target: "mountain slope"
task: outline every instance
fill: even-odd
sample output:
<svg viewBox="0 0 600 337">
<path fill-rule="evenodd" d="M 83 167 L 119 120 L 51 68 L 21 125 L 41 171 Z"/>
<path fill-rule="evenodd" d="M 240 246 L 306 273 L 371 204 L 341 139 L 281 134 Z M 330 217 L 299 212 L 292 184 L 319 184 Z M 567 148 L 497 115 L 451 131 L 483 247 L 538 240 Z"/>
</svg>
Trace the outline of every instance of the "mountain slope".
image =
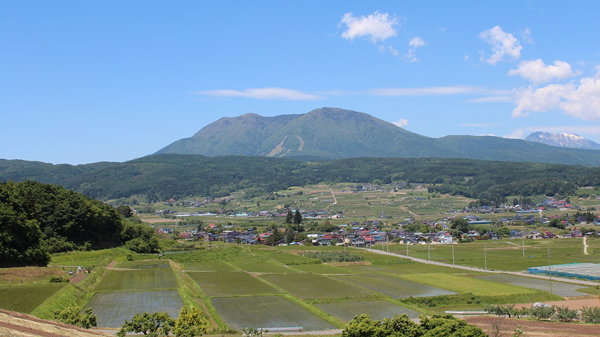
<svg viewBox="0 0 600 337">
<path fill-rule="evenodd" d="M 462 158 L 488 160 L 570 164 L 581 165 L 600 165 L 600 152 L 580 149 L 562 148 L 522 140 L 506 139 L 497 137 L 449 136 L 436 139 L 410 132 L 390 123 L 360 112 L 335 108 L 320 108 L 304 114 L 263 117 L 253 113 L 231 118 L 223 118 L 203 128 L 192 137 L 179 140 L 154 154 L 194 154 L 208 156 L 219 156 L 234 155 L 280 157 L 304 159 L 335 159 L 365 157 L 390 157 L 413 158 L 431 157 L 440 158 Z"/>
<path fill-rule="evenodd" d="M 572 148 L 585 149 L 600 149 L 600 144 L 597 143 L 575 134 L 560 133 L 538 132 L 534 132 L 525 138 L 526 141 L 540 143 L 553 146 L 560 147 Z"/>
<path fill-rule="evenodd" d="M 448 150 L 437 143 L 434 139 L 409 132 L 392 124 L 363 113 L 335 108 L 321 108 L 302 115 L 284 115 L 273 117 L 264 117 L 253 114 L 249 114 L 234 118 L 223 118 L 203 128 L 192 137 L 180 140 L 160 150 L 155 154 L 197 154 L 209 156 L 224 155 L 240 155 L 282 157 L 310 156 L 331 159 L 354 157 L 421 157 L 430 156 L 435 157 L 448 156 Z"/>
</svg>

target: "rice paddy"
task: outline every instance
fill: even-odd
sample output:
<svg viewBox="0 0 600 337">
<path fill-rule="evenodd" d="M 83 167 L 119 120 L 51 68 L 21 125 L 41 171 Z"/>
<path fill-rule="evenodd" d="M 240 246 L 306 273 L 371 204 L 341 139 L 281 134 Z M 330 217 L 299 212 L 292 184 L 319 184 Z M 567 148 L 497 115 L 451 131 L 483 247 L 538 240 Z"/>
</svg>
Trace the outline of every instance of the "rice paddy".
<svg viewBox="0 0 600 337">
<path fill-rule="evenodd" d="M 231 327 L 240 330 L 246 327 L 259 328 L 274 328 L 301 327 L 303 331 L 317 331 L 337 328 L 337 327 L 299 305 L 280 296 L 262 296 L 260 297 L 220 298 L 213 298 L 212 303 L 226 323 Z"/>
<path fill-rule="evenodd" d="M 296 274 L 288 274 L 266 275 L 260 277 L 270 282 L 301 299 L 330 298 L 357 297 L 375 295 L 370 291 L 357 287 L 320 275 L 309 273 L 300 273 Z"/>
<path fill-rule="evenodd" d="M 371 319 L 380 320 L 387 318 L 391 318 L 396 315 L 406 314 L 410 318 L 417 318 L 422 314 L 418 312 L 386 301 L 360 301 L 358 302 L 347 302 L 325 303 L 315 304 L 315 306 L 344 322 L 348 322 L 358 315 L 363 314 L 368 315 Z"/>
<path fill-rule="evenodd" d="M 188 272 L 188 275 L 197 282 L 200 287 L 210 296 L 225 296 L 248 295 L 278 293 L 278 291 L 265 283 L 243 271 L 236 271 L 232 272 Z"/>
<path fill-rule="evenodd" d="M 173 289 L 179 288 L 179 286 L 172 270 L 164 268 L 162 269 L 152 269 L 130 270 L 123 271 L 117 270 L 109 270 L 99 285 L 96 289 L 98 291 L 114 291 L 137 290 Z"/>
<path fill-rule="evenodd" d="M 572 284 L 554 281 L 550 282 L 549 280 L 540 279 L 528 277 L 505 274 L 486 274 L 472 277 L 483 280 L 514 285 L 527 288 L 550 292 L 563 297 L 571 297 L 588 295 L 586 293 L 577 291 L 578 286 Z"/>
<path fill-rule="evenodd" d="M 171 318 L 177 318 L 183 303 L 177 291 L 171 291 L 152 291 L 120 292 L 98 293 L 91 299 L 87 306 L 91 308 L 98 318 L 98 327 L 107 327 L 114 328 L 121 327 L 125 320 L 130 320 L 136 313 L 150 312 L 167 312 Z"/>
<path fill-rule="evenodd" d="M 445 289 L 459 293 L 470 293 L 481 296 L 490 296 L 499 294 L 510 295 L 524 294 L 536 292 L 530 289 L 513 285 L 493 282 L 472 278 L 447 274 L 415 274 L 402 276 L 403 279 Z"/>
<path fill-rule="evenodd" d="M 382 275 L 359 275 L 355 276 L 346 276 L 334 277 L 337 279 L 342 280 L 369 289 L 373 291 L 382 293 L 395 299 L 413 297 L 422 297 L 448 295 L 455 294 L 455 292 L 450 291 L 429 285 L 407 280 L 403 280 L 392 276 Z"/>
<path fill-rule="evenodd" d="M 32 311 L 48 298 L 65 286 L 65 284 L 45 284 L 43 285 L 22 285 L 0 287 L 0 308 L 10 310 L 26 313 L 30 313 Z"/>
</svg>

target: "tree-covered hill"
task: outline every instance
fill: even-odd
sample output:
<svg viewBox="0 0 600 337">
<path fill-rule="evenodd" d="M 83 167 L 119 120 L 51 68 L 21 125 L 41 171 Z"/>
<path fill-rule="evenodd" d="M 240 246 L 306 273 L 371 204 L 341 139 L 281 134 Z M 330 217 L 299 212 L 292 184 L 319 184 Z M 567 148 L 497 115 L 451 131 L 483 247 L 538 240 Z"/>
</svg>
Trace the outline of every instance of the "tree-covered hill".
<svg viewBox="0 0 600 337">
<path fill-rule="evenodd" d="M 84 249 L 107 242 L 121 243 L 122 224 L 120 216 L 114 208 L 99 201 L 59 186 L 29 181 L 16 183 L 12 182 L 0 183 L 0 265 L 24 265 L 31 264 L 46 265 L 49 260 L 49 253 L 77 249 Z"/>
<path fill-rule="evenodd" d="M 78 168 L 72 176 L 56 181 L 56 176 L 64 176 L 73 169 L 67 166 L 46 164 L 45 173 L 29 178 L 45 183 L 50 179 L 58 184 L 98 199 L 111 199 L 144 194 L 152 200 L 163 200 L 188 196 L 220 197 L 243 189 L 250 196 L 281 190 L 290 187 L 325 182 L 386 183 L 401 182 L 436 184 L 430 188 L 437 191 L 493 201 L 510 195 L 561 194 L 572 193 L 576 186 L 600 186 L 600 169 L 582 166 L 530 163 L 499 162 L 463 159 L 427 158 L 412 159 L 402 158 L 353 158 L 330 161 L 303 162 L 282 158 L 232 156 L 212 157 L 167 154 L 144 157 L 127 162 Z M 10 165 L 12 161 L 0 161 L 0 181 L 19 180 L 19 178 L 7 173 L 13 171 Z M 18 162 L 19 167 L 27 166 L 22 162 Z M 34 167 L 40 163 L 31 163 Z"/>
</svg>

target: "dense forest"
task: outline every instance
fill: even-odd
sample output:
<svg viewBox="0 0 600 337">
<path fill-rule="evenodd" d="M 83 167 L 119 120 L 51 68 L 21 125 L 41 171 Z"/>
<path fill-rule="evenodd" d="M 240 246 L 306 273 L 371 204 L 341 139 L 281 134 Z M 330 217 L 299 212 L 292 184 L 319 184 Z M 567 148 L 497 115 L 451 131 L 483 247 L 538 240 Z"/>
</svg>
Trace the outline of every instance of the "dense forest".
<svg viewBox="0 0 600 337">
<path fill-rule="evenodd" d="M 74 250 L 83 250 L 106 245 L 114 245 L 125 243 L 127 247 L 134 250 L 153 251 L 159 246 L 147 247 L 152 244 L 154 230 L 148 226 L 127 221 L 115 208 L 99 201 L 59 186 L 28 181 L 16 183 L 12 182 L 0 183 L 0 265 L 46 265 L 50 259 L 50 253 Z"/>
<path fill-rule="evenodd" d="M 31 162 L 0 160 L 0 181 L 18 181 L 26 179 L 58 184 L 91 197 L 103 200 L 141 195 L 146 195 L 151 200 L 176 199 L 189 196 L 220 197 L 243 189 L 249 197 L 296 186 L 319 183 L 353 182 L 358 183 L 396 183 L 400 182 L 429 184 L 432 191 L 447 193 L 485 200 L 499 200 L 511 195 L 527 196 L 540 194 L 553 195 L 572 194 L 577 186 L 600 186 L 600 168 L 570 165 L 435 158 L 354 158 L 329 161 L 305 162 L 280 158 L 234 156 L 208 157 L 196 155 L 180 155 L 167 154 L 150 156 L 122 163 L 99 163 L 79 166 L 46 164 Z"/>
</svg>

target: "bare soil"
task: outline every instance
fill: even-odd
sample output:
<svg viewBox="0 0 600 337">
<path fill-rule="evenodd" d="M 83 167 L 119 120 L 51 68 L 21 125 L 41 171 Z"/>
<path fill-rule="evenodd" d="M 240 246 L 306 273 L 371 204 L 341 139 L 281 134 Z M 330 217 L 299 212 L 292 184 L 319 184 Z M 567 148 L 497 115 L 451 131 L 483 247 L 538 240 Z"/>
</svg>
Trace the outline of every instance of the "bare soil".
<svg viewBox="0 0 600 337">
<path fill-rule="evenodd" d="M 465 317 L 464 321 L 477 326 L 482 329 L 490 336 L 503 336 L 507 337 L 512 336 L 517 325 L 520 325 L 527 337 L 569 336 L 600 336 L 600 326 L 596 325 L 579 323 L 564 323 L 544 321 L 539 321 L 489 316 Z M 494 334 L 493 329 L 494 326 L 499 327 L 499 335 Z"/>
<path fill-rule="evenodd" d="M 17 267 L 13 268 L 0 268 L 0 284 L 13 283 L 30 283 L 47 280 L 54 276 L 63 277 L 67 277 L 67 273 L 62 267 Z"/>
<path fill-rule="evenodd" d="M 571 309 L 571 310 L 580 309 L 585 306 L 590 307 L 600 307 L 600 298 L 586 298 L 584 299 L 574 299 L 559 301 L 543 302 L 552 306 L 567 307 Z M 515 306 L 519 308 L 524 307 L 531 307 L 534 303 L 529 303 L 527 304 L 518 304 Z"/>
<path fill-rule="evenodd" d="M 111 336 L 98 331 L 83 329 L 72 325 L 40 319 L 33 316 L 21 313 L 0 309 L 0 336 L 29 336 L 52 337 L 62 337 L 79 336 L 86 337 Z"/>
</svg>

